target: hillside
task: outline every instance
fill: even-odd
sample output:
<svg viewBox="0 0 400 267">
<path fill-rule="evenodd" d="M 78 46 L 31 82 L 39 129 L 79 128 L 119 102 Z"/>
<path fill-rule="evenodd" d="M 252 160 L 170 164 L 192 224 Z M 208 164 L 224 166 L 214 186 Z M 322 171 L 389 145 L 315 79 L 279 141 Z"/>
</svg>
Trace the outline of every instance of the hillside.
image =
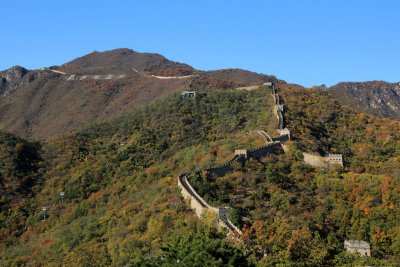
<svg viewBox="0 0 400 267">
<path fill-rule="evenodd" d="M 258 129 L 270 132 L 276 128 L 277 122 L 272 112 L 273 102 L 270 89 L 266 87 L 251 91 L 213 90 L 194 99 L 183 100 L 178 92 L 105 122 L 41 143 L 40 155 L 44 168 L 41 172 L 42 186 L 32 188 L 32 194 L 8 204 L 0 213 L 0 265 L 23 265 L 64 264 L 77 266 L 100 265 L 149 265 L 172 264 L 179 258 L 183 264 L 202 266 L 206 264 L 244 266 L 257 263 L 267 266 L 278 264 L 306 266 L 397 265 L 400 253 L 398 227 L 399 176 L 400 126 L 398 122 L 357 113 L 343 106 L 325 91 L 305 89 L 297 86 L 283 85 L 277 88 L 285 104 L 285 121 L 294 133 L 294 140 L 288 143 L 288 153 L 246 161 L 224 177 L 199 176 L 197 186 L 206 186 L 210 200 L 234 207 L 236 211 L 230 217 L 245 228 L 241 247 L 226 240 L 224 232 L 217 234 L 212 226 L 212 217 L 207 215 L 201 220 L 197 219 L 177 188 L 176 177 L 184 172 L 216 166 L 231 158 L 235 149 L 258 147 L 266 141 L 253 130 Z M 303 163 L 300 151 L 334 151 L 345 154 L 345 166 L 329 170 L 316 168 Z M 359 238 L 369 241 L 373 249 L 371 258 L 360 258 L 343 252 L 344 238 Z M 47 207 L 47 219 L 43 221 L 42 205 Z M 63 203 L 59 192 L 66 192 Z M 7 145 L 9 151 L 15 145 Z M 10 135 L 6 139 L 16 139 Z"/>
<path fill-rule="evenodd" d="M 237 82 L 247 86 L 252 85 L 257 85 L 262 84 L 266 82 L 272 82 L 276 84 L 286 83 L 285 81 L 277 79 L 275 76 L 256 73 L 240 69 L 221 69 L 223 70 L 208 71 L 203 73 L 202 77 L 203 76 L 211 78 L 215 78 Z"/>
<path fill-rule="evenodd" d="M 400 119 L 400 83 L 390 83 L 382 81 L 370 81 L 368 82 L 342 82 L 329 88 L 329 92 L 337 98 L 340 102 L 361 112 L 382 117 L 394 118 L 395 119 Z"/>
<path fill-rule="evenodd" d="M 203 91 L 218 88 L 231 88 L 253 84 L 260 84 L 266 81 L 278 81 L 275 77 L 238 70 L 225 70 L 210 72 L 197 71 L 188 65 L 171 61 L 158 54 L 140 53 L 127 49 L 117 49 L 103 52 L 94 52 L 71 61 L 59 67 L 55 66 L 38 70 L 28 70 L 22 67 L 16 66 L 7 70 L 0 72 L 0 129 L 28 138 L 43 139 L 68 132 L 74 129 L 80 129 L 89 123 L 106 120 L 130 110 L 134 107 L 147 104 L 176 90 L 187 88 L 191 84 L 191 89 Z M 200 75 L 197 79 L 189 75 Z M 163 77 L 176 77 L 167 79 Z"/>
<path fill-rule="evenodd" d="M 90 78 L 86 79 L 66 80 L 69 76 L 45 70 L 39 70 L 27 72 L 18 83 L 17 87 L 11 87 L 11 92 L 7 90 L 7 94 L 2 97 L 0 103 L 0 124 L 2 129 L 26 137 L 40 139 L 66 132 L 73 129 L 82 127 L 88 123 L 100 120 L 104 120 L 129 110 L 138 105 L 147 104 L 154 100 L 180 88 L 188 87 L 189 79 L 163 80 L 147 77 L 126 69 L 115 70 L 103 68 L 93 73 L 109 73 L 121 75 L 126 75 L 121 78 L 105 79 L 101 80 Z M 91 72 L 78 73 L 81 77 Z"/>
<path fill-rule="evenodd" d="M 22 199 L 33 197 L 33 194 L 35 186 L 40 186 L 40 182 L 42 181 L 42 168 L 45 167 L 43 160 L 41 157 L 41 145 L 37 142 L 30 142 L 7 133 L 0 131 L 0 193 L 1 197 L 0 204 L 0 210 L 4 211 L 10 204 L 17 203 Z"/>
<path fill-rule="evenodd" d="M 41 157 L 47 164 L 43 185 L 35 190 L 35 197 L 8 204 L 7 208 L 2 210 L 0 216 L 0 265 L 4 266 L 12 262 L 21 264 L 60 263 L 76 265 L 105 264 L 124 265 L 144 257 L 153 258 L 161 253 L 161 246 L 172 242 L 183 233 L 200 236 L 221 246 L 239 256 L 238 251 L 219 234 L 196 219 L 177 191 L 175 177 L 178 173 L 192 168 L 209 167 L 230 157 L 233 149 L 242 146 L 257 145 L 257 136 L 242 140 L 248 130 L 269 125 L 272 101 L 265 90 L 242 92 L 216 90 L 205 96 L 185 101 L 176 93 L 149 106 L 137 108 L 134 112 L 120 116 L 109 122 L 94 125 L 82 131 L 42 143 Z M 47 220 L 42 222 L 41 206 L 47 206 Z M 65 202 L 58 196 L 61 191 L 65 191 Z M 124 153 L 120 147 L 121 140 L 125 142 Z M 244 258 L 243 254 L 238 259 Z"/>
</svg>

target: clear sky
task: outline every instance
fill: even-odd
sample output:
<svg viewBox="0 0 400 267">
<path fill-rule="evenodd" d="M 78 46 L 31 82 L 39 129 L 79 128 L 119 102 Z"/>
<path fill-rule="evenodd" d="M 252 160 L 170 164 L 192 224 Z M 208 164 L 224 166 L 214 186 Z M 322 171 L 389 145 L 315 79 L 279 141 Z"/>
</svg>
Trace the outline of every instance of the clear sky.
<svg viewBox="0 0 400 267">
<path fill-rule="evenodd" d="M 200 0 L 196 1 L 184 0 L 135 1 L 71 0 L 18 0 L 0 0 L 0 71 L 18 65 L 31 69 L 54 65 L 59 65 L 95 50 L 100 51 L 126 47 L 139 52 L 159 53 L 172 60 L 186 63 L 198 69 L 207 70 L 226 68 L 240 68 L 276 76 L 281 79 L 306 86 L 325 84 L 329 86 L 341 81 L 385 80 L 391 82 L 400 82 L 400 1 L 396 0 L 312 0 L 276 0 L 272 1 Z"/>
</svg>

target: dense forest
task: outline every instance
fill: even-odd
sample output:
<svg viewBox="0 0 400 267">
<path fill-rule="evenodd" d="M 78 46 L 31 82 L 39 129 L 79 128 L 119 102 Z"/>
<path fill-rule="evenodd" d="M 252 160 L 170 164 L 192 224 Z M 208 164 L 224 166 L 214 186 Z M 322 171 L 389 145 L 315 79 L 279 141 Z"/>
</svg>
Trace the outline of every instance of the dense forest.
<svg viewBox="0 0 400 267">
<path fill-rule="evenodd" d="M 258 147 L 265 141 L 253 131 L 262 130 L 272 133 L 276 127 L 276 120 L 272 112 L 273 101 L 268 86 L 252 91 L 214 90 L 193 99 L 182 99 L 178 92 L 105 122 L 91 125 L 85 129 L 42 142 L 27 141 L 5 133 L 0 134 L 1 169 L 0 178 L 2 196 L 0 219 L 0 266 L 77 265 L 122 265 L 143 266 L 183 264 L 189 266 L 244 266 L 248 265 L 317 266 L 368 264 L 373 265 L 397 265 L 400 261 L 400 229 L 396 223 L 399 219 L 400 184 L 399 179 L 400 139 L 398 122 L 357 113 L 340 105 L 327 92 L 286 86 L 281 88 L 279 93 L 284 100 L 286 125 L 294 131 L 294 140 L 287 143 L 290 152 L 247 161 L 243 164 L 235 164 L 233 172 L 218 178 L 205 173 L 191 176 L 190 180 L 204 197 L 212 204 L 234 207 L 229 217 L 245 231 L 239 242 L 227 241 L 225 231 L 217 232 L 211 221 L 198 219 L 183 199 L 177 187 L 176 178 L 182 172 L 214 166 L 232 157 L 234 149 Z M 301 151 L 325 153 L 336 152 L 345 154 L 345 168 L 318 169 L 303 163 Z M 343 252 L 343 240 L 352 238 L 366 240 L 372 245 L 372 258 L 363 258 Z M 42 207 L 47 207 L 45 221 Z"/>
</svg>

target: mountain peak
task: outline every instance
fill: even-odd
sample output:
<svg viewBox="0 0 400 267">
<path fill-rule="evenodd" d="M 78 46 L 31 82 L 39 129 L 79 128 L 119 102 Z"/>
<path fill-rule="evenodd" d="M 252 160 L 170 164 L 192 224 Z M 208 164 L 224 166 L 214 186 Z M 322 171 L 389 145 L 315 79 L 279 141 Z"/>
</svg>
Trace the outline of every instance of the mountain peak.
<svg viewBox="0 0 400 267">
<path fill-rule="evenodd" d="M 4 71 L 0 72 L 0 75 L 8 81 L 12 81 L 13 80 L 22 78 L 28 71 L 28 70 L 18 65 L 16 65 Z"/>
<path fill-rule="evenodd" d="M 156 68 L 160 69 L 175 68 L 181 68 L 192 69 L 192 67 L 188 65 L 181 63 L 171 61 L 159 54 L 151 53 L 140 53 L 127 48 L 121 48 L 102 52 L 95 51 L 82 57 L 80 57 L 69 62 L 64 64 L 62 67 L 66 68 L 71 67 L 77 67 L 81 69 L 97 67 L 106 67 L 115 65 L 118 66 L 123 66 L 133 68 L 139 71 L 145 71 L 148 69 L 152 69 Z"/>
</svg>

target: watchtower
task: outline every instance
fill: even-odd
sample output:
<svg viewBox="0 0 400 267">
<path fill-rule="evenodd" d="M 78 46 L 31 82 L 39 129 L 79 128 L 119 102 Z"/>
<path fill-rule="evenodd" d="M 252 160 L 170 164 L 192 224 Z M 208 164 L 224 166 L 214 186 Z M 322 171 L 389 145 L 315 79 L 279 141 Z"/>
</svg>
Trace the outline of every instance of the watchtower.
<svg viewBox="0 0 400 267">
<path fill-rule="evenodd" d="M 196 92 L 194 91 L 183 91 L 181 94 L 182 98 L 186 99 L 191 98 L 197 97 L 196 96 Z"/>
<path fill-rule="evenodd" d="M 344 242 L 345 250 L 351 253 L 357 253 L 361 256 L 371 256 L 370 250 L 370 246 L 368 242 L 357 240 L 345 240 Z"/>
<path fill-rule="evenodd" d="M 343 155 L 341 154 L 328 154 L 328 160 L 329 164 L 338 164 L 342 166 L 343 166 Z"/>
</svg>

